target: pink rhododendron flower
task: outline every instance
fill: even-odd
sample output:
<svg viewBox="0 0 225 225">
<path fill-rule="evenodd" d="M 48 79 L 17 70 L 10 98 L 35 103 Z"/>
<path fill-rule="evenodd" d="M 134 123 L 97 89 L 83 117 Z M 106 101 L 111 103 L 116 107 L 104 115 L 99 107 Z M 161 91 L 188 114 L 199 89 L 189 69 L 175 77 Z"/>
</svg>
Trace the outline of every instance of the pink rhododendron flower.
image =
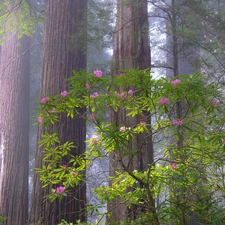
<svg viewBox="0 0 225 225">
<path fill-rule="evenodd" d="M 63 163 L 63 167 L 67 167 L 68 165 L 65 163 Z"/>
<path fill-rule="evenodd" d="M 93 112 L 90 116 L 91 121 L 92 120 L 95 120 L 97 117 L 98 116 L 94 113 Z"/>
<path fill-rule="evenodd" d="M 131 128 L 129 127 L 122 126 L 120 129 L 120 131 L 125 132 L 127 130 L 131 130 Z"/>
<path fill-rule="evenodd" d="M 173 163 L 170 163 L 170 166 L 172 170 L 175 170 L 177 166 L 175 162 L 171 162 Z"/>
<path fill-rule="evenodd" d="M 127 96 L 123 93 L 119 93 L 118 96 L 119 97 L 122 99 L 126 99 Z"/>
<path fill-rule="evenodd" d="M 64 97 L 68 95 L 68 93 L 65 89 L 62 93 L 61 91 L 61 96 Z"/>
<path fill-rule="evenodd" d="M 130 96 L 133 96 L 133 90 L 129 90 L 128 93 Z"/>
<path fill-rule="evenodd" d="M 172 120 L 173 125 L 179 126 L 183 125 L 183 121 L 181 120 Z"/>
<path fill-rule="evenodd" d="M 46 97 L 41 99 L 41 103 L 45 103 L 50 99 Z"/>
<path fill-rule="evenodd" d="M 91 85 L 89 84 L 85 84 L 85 87 L 88 89 L 92 88 L 91 87 Z"/>
<path fill-rule="evenodd" d="M 176 80 L 172 80 L 171 82 L 173 86 L 175 86 L 182 81 L 179 79 L 174 79 Z"/>
<path fill-rule="evenodd" d="M 96 92 L 92 94 L 91 93 L 90 98 L 96 98 L 100 95 Z"/>
<path fill-rule="evenodd" d="M 65 187 L 61 186 L 60 186 L 56 188 L 56 194 L 60 194 L 64 193 L 65 189 Z"/>
<path fill-rule="evenodd" d="M 43 123 L 44 122 L 44 118 L 41 116 L 38 117 L 38 122 L 41 123 Z"/>
<path fill-rule="evenodd" d="M 169 101 L 169 98 L 161 98 L 160 97 L 159 104 L 164 105 L 168 105 Z"/>
<path fill-rule="evenodd" d="M 222 144 L 225 145 L 225 139 L 224 138 L 220 139 L 222 140 Z"/>
<path fill-rule="evenodd" d="M 93 144 L 97 144 L 99 141 L 99 137 L 97 136 L 93 136 L 91 140 L 92 145 Z"/>
<path fill-rule="evenodd" d="M 140 121 L 140 126 L 145 127 L 146 127 L 146 122 L 142 121 Z"/>
<path fill-rule="evenodd" d="M 217 107 L 219 103 L 219 101 L 215 100 L 210 100 L 210 103 L 215 107 Z"/>
<path fill-rule="evenodd" d="M 102 71 L 100 70 L 96 70 L 95 72 L 94 70 L 94 75 L 99 78 L 102 77 Z"/>
<path fill-rule="evenodd" d="M 56 112 L 56 108 L 52 108 L 54 109 L 47 111 L 50 113 L 55 113 Z"/>
<path fill-rule="evenodd" d="M 123 125 L 120 129 L 120 131 L 125 132 L 126 131 L 126 127 L 124 126 Z"/>
<path fill-rule="evenodd" d="M 125 74 L 125 72 L 119 72 L 118 75 L 121 76 Z"/>
</svg>

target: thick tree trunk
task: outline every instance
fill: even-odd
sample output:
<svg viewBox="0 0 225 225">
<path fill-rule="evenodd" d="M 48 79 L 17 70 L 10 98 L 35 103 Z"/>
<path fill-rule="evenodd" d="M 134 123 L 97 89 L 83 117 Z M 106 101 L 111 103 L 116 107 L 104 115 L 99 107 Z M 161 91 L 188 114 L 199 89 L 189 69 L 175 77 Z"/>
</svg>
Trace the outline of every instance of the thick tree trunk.
<svg viewBox="0 0 225 225">
<path fill-rule="evenodd" d="M 114 46 L 112 70 L 113 76 L 116 76 L 120 70 L 124 70 L 136 68 L 145 69 L 150 68 L 150 52 L 148 32 L 148 23 L 147 0 L 128 1 L 122 0 L 117 0 L 117 13 L 116 30 L 114 38 Z M 135 149 L 139 149 L 139 153 L 131 159 L 131 156 L 127 156 L 122 158 L 123 163 L 128 169 L 132 171 L 135 169 L 141 171 L 146 170 L 147 166 L 153 163 L 153 144 L 151 134 L 146 139 L 146 135 L 139 135 L 134 138 L 130 147 L 131 151 Z M 110 212 L 111 216 L 108 222 L 122 221 L 129 218 L 134 219 L 138 217 L 140 210 L 136 210 L 128 209 L 124 203 L 123 205 L 120 199 L 116 199 L 108 205 L 108 211 Z M 126 113 L 122 108 L 117 112 L 112 112 L 112 117 L 111 115 L 112 122 L 116 122 L 117 125 L 124 125 L 127 127 L 132 127 L 143 121 L 151 125 L 151 119 L 149 114 L 144 117 L 137 116 L 134 118 L 130 118 L 126 117 Z M 113 151 L 110 156 L 110 176 L 115 175 L 115 171 L 124 171 L 124 169 L 120 162 L 121 160 Z"/>
<path fill-rule="evenodd" d="M 19 41 L 16 34 L 12 34 L 7 37 L 1 49 L 0 74 L 0 113 L 1 117 L 0 122 L 0 215 L 7 217 L 7 221 L 2 224 L 7 225 L 24 225 L 27 223 L 28 215 L 28 188 L 29 154 L 29 87 L 30 65 L 29 42 L 29 37 L 24 37 Z"/>
<path fill-rule="evenodd" d="M 82 70 L 86 68 L 86 56 L 83 51 L 82 52 L 77 45 L 75 50 L 70 50 L 71 42 L 71 38 L 78 30 L 79 23 L 85 19 L 85 15 L 87 4 L 87 0 L 63 0 L 47 0 L 45 9 L 44 46 L 41 86 L 41 98 L 57 94 L 67 89 L 67 81 L 64 80 L 72 75 L 72 70 Z M 39 179 L 39 175 L 35 173 L 33 183 L 32 203 L 30 215 L 30 223 L 34 224 L 55 225 L 63 219 L 69 222 L 75 222 L 80 218 L 82 222 L 86 220 L 85 210 L 86 196 L 86 186 L 84 182 L 71 190 L 72 193 L 66 197 L 65 196 L 61 202 L 56 202 L 52 203 L 44 197 L 51 192 L 51 187 L 49 187 L 42 189 L 42 185 Z M 60 139 L 62 143 L 66 141 L 73 141 L 78 148 L 72 153 L 77 154 L 81 154 L 85 151 L 86 126 L 84 120 L 80 118 L 70 119 L 65 116 L 62 116 L 59 123 L 55 125 L 47 131 L 51 133 L 55 131 L 59 132 Z M 42 166 L 43 152 L 43 148 L 37 148 L 35 159 L 35 167 L 38 168 Z M 39 127 L 38 132 L 38 140 L 40 140 L 41 136 L 44 131 L 42 127 Z"/>
</svg>

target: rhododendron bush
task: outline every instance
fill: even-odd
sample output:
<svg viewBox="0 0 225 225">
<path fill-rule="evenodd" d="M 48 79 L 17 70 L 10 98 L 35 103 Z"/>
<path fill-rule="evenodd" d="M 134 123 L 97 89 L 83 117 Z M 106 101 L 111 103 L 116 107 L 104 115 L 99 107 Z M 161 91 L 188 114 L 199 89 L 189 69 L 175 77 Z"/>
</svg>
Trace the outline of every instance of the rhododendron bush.
<svg viewBox="0 0 225 225">
<path fill-rule="evenodd" d="M 74 71 L 74 76 L 69 79 L 69 90 L 60 90 L 57 96 L 46 96 L 41 101 L 41 107 L 38 119 L 39 125 L 47 127 L 51 124 L 58 122 L 60 113 L 66 113 L 68 117 L 81 117 L 86 119 L 87 123 L 95 124 L 96 132 L 87 142 L 87 150 L 85 154 L 77 156 L 70 155 L 70 149 L 77 145 L 69 142 L 60 143 L 57 133 L 45 133 L 40 142 L 40 146 L 45 146 L 44 164 L 42 168 L 37 168 L 43 183 L 43 188 L 52 183 L 57 186 L 48 197 L 52 201 L 70 193 L 70 188 L 81 182 L 85 182 L 85 169 L 89 167 L 95 159 L 99 159 L 113 151 L 119 155 L 121 160 L 129 154 L 126 148 L 135 136 L 143 134 L 152 135 L 154 147 L 154 162 L 146 171 L 129 170 L 125 172 L 117 171 L 115 177 L 110 177 L 112 186 L 100 186 L 94 191 L 103 205 L 119 196 L 129 209 L 132 205 L 143 207 L 139 217 L 132 221 L 127 221 L 127 224 L 182 224 L 181 220 L 188 222 L 192 215 L 197 215 L 201 224 L 218 224 L 225 223 L 224 210 L 224 175 L 223 168 L 225 157 L 224 101 L 221 90 L 212 83 L 208 84 L 200 74 L 196 73 L 190 76 L 182 75 L 171 80 L 162 79 L 154 79 L 148 70 L 120 71 L 118 75 L 113 77 L 107 76 L 97 69 L 94 73 L 78 72 Z M 108 120 L 105 114 L 111 111 L 118 112 L 118 110 L 125 110 L 126 116 L 132 118 L 138 115 L 141 119 L 132 128 L 124 123 L 117 125 Z M 98 206 L 88 204 L 88 209 L 92 212 L 98 212 Z M 62 164 L 63 156 L 69 156 L 70 160 L 67 164 Z M 155 208 L 150 202 L 150 194 L 155 200 Z M 86 112 L 81 115 L 79 108 L 87 108 Z M 146 115 L 146 111 L 151 117 L 151 125 Z M 110 215 L 109 211 L 104 213 Z"/>
</svg>

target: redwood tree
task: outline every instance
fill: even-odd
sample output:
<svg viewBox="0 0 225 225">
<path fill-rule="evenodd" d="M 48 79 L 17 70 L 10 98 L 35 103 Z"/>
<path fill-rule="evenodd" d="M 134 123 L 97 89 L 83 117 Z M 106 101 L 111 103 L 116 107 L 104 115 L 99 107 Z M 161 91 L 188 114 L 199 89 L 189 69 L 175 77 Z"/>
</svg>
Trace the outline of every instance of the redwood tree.
<svg viewBox="0 0 225 225">
<path fill-rule="evenodd" d="M 41 92 L 40 97 L 43 98 L 50 95 L 61 94 L 59 93 L 67 89 L 67 82 L 65 79 L 70 77 L 72 74 L 72 69 L 77 71 L 86 69 L 86 56 L 83 50 L 78 46 L 73 47 L 73 38 L 79 31 L 80 23 L 85 21 L 85 16 L 87 4 L 87 0 L 63 0 L 47 0 L 45 8 L 44 34 L 42 76 L 41 79 Z M 56 201 L 52 203 L 44 197 L 50 193 L 53 186 L 42 188 L 42 184 L 37 173 L 35 173 L 33 181 L 33 186 L 32 203 L 30 215 L 30 223 L 36 224 L 53 225 L 57 224 L 63 219 L 69 222 L 75 222 L 80 218 L 82 222 L 86 220 L 85 210 L 86 196 L 86 187 L 85 183 L 82 183 L 71 190 L 71 194 L 64 197 L 62 201 Z M 85 138 L 86 133 L 85 126 L 85 121 L 81 118 L 70 119 L 65 116 L 67 115 L 62 115 L 59 122 L 47 131 L 51 133 L 58 131 L 61 143 L 68 141 L 73 141 L 77 148 L 72 151 L 74 155 L 83 153 L 85 148 Z M 42 165 L 43 153 L 43 148 L 38 147 L 36 152 L 35 161 L 35 167 L 39 169 Z M 44 131 L 44 129 L 41 125 L 38 130 L 38 135 L 37 139 L 40 140 L 41 136 Z M 85 41 L 85 35 L 83 32 L 82 36 Z"/>
<path fill-rule="evenodd" d="M 10 225 L 14 224 L 23 225 L 27 223 L 28 215 L 28 197 L 29 147 L 29 85 L 30 67 L 29 44 L 29 37 L 24 37 L 18 40 L 16 32 L 8 34 L 1 48 L 0 73 L 0 113 L 1 117 L 0 122 L 0 215 L 8 218 L 3 224 L 6 225 Z"/>
<path fill-rule="evenodd" d="M 114 38 L 114 45 L 112 69 L 113 76 L 117 76 L 121 70 L 127 70 L 136 68 L 143 69 L 149 69 L 150 74 L 150 52 L 148 32 L 148 21 L 147 0 L 128 1 L 124 0 L 117 0 L 116 28 Z M 115 175 L 116 171 L 136 170 L 141 171 L 146 170 L 149 164 L 153 164 L 153 146 L 151 134 L 143 134 L 143 136 L 135 137 L 129 147 L 129 153 L 124 157 L 119 156 L 113 152 L 110 156 L 110 176 Z M 111 216 L 109 220 L 113 222 L 127 220 L 137 218 L 140 212 L 140 207 L 132 207 L 128 209 L 127 205 L 122 203 L 120 199 L 116 199 L 108 205 L 108 210 Z M 137 116 L 131 119 L 126 116 L 126 112 L 120 109 L 116 112 L 112 111 L 112 122 L 118 126 L 133 127 L 142 121 L 151 124 L 151 118 L 149 114 L 141 116 L 143 117 Z M 152 208 L 154 204 L 154 200 L 152 198 Z M 134 155 L 138 150 L 138 153 Z"/>
</svg>

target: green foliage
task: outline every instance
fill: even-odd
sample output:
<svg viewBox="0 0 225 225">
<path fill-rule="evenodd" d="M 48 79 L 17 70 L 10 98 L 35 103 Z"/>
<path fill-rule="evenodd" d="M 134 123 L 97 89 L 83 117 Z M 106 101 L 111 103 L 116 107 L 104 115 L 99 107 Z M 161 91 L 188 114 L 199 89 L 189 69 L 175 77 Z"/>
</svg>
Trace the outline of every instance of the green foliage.
<svg viewBox="0 0 225 225">
<path fill-rule="evenodd" d="M 4 1 L 4 3 L 1 3 L 0 10 L 0 42 L 1 46 L 4 43 L 5 37 L 6 39 L 8 34 L 16 33 L 18 38 L 20 38 L 25 35 L 27 36 L 31 36 L 34 32 L 34 27 L 37 21 L 37 19 L 33 16 L 32 15 L 31 11 L 30 6 L 26 1 L 16 2 L 8 1 Z"/>
<path fill-rule="evenodd" d="M 4 221 L 8 220 L 7 219 L 7 217 L 0 216 L 0 225 L 2 225 Z"/>
<path fill-rule="evenodd" d="M 115 1 L 111 1 L 111 0 L 106 1 L 92 0 L 93 1 L 88 1 L 87 23 L 88 30 L 87 39 L 89 44 L 95 44 L 93 45 L 97 47 L 97 49 L 101 49 L 107 47 L 111 47 L 112 43 L 112 33 L 114 32 L 114 28 L 113 24 L 115 23 L 115 8 L 116 6 Z"/>
<path fill-rule="evenodd" d="M 78 72 L 74 71 L 74 76 L 69 79 L 69 86 L 68 95 L 47 96 L 47 101 L 41 104 L 40 115 L 43 119 L 41 126 L 47 127 L 58 121 L 61 113 L 66 113 L 70 117 L 82 116 L 89 123 L 94 123 L 96 127 L 96 135 L 88 140 L 88 151 L 83 155 L 75 156 L 71 155 L 71 149 L 75 149 L 76 143 L 60 143 L 57 133 L 50 134 L 47 132 L 43 134 L 40 146 L 45 147 L 43 167 L 37 169 L 44 187 L 53 184 L 62 185 L 66 188 L 64 192 L 59 194 L 55 189 L 48 197 L 52 201 L 57 198 L 61 199 L 65 195 L 70 192 L 70 188 L 85 180 L 85 171 L 96 158 L 101 159 L 105 153 L 114 153 L 117 157 L 118 163 L 126 157 L 132 157 L 143 149 L 130 149 L 130 144 L 136 136 L 153 134 L 154 146 L 160 149 L 160 156 L 156 157 L 154 164 L 148 166 L 145 171 L 131 170 L 128 165 L 124 165 L 124 172 L 116 172 L 115 176 L 110 177 L 111 185 L 107 187 L 103 186 L 97 188 L 95 192 L 100 200 L 100 206 L 87 205 L 89 212 L 99 214 L 98 207 L 119 197 L 129 209 L 136 207 L 142 209 L 139 217 L 134 220 L 122 221 L 118 224 L 152 224 L 157 220 L 161 224 L 181 224 L 182 220 L 188 221 L 193 213 L 198 216 L 201 224 L 219 224 L 225 222 L 223 214 L 224 204 L 220 203 L 224 201 L 224 174 L 223 169 L 224 165 L 225 137 L 224 125 L 225 119 L 223 115 L 224 107 L 224 100 L 220 89 L 212 83 L 206 84 L 204 78 L 198 72 L 190 76 L 182 75 L 171 81 L 164 79 L 153 79 L 149 70 L 137 70 L 121 71 L 119 75 L 114 77 L 98 77 L 91 73 Z M 109 109 L 114 112 L 123 109 L 126 113 L 127 118 L 133 118 L 137 115 L 144 120 L 136 121 L 133 127 L 128 127 L 126 123 L 117 125 L 108 121 L 105 117 L 105 112 Z M 176 116 L 176 109 L 179 104 L 183 104 L 183 112 L 180 117 Z M 66 155 L 70 160 L 68 165 L 62 165 L 62 160 Z M 150 114 L 152 118 L 151 125 L 146 118 L 146 112 Z M 82 113 L 80 108 L 86 108 L 88 112 Z M 154 204 L 154 199 L 158 199 L 158 204 Z M 106 212 L 107 216 L 111 217 L 110 212 Z M 99 215 L 100 219 L 99 223 L 104 215 Z M 63 220 L 61 224 L 68 224 Z M 182 146 L 178 145 L 182 140 Z"/>
<path fill-rule="evenodd" d="M 76 223 L 69 223 L 64 220 L 62 220 L 60 224 L 57 225 L 76 225 L 74 224 L 79 225 L 88 225 L 88 223 L 85 223 L 84 221 L 84 223 L 79 220 L 76 221 Z"/>
</svg>

